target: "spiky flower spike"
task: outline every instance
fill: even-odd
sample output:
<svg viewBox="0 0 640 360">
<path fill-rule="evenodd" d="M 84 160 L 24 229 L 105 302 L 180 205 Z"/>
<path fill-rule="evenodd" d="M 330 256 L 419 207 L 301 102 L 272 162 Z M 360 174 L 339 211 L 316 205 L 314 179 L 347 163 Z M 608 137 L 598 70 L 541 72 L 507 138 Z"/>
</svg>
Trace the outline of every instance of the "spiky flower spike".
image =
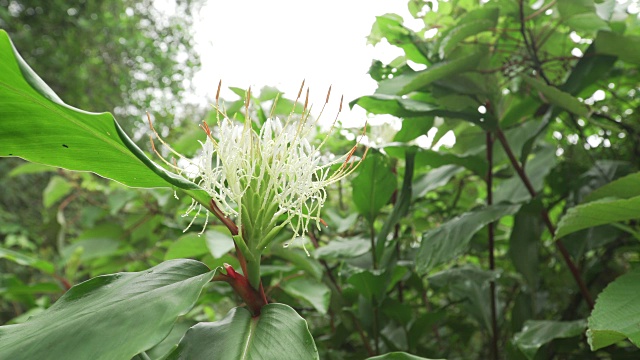
<svg viewBox="0 0 640 360">
<path fill-rule="evenodd" d="M 235 240 L 241 251 L 258 257 L 262 251 L 285 226 L 291 227 L 294 238 L 305 234 L 310 223 L 315 222 L 318 227 L 323 223 L 320 214 L 327 197 L 325 188 L 352 173 L 362 160 L 355 162 L 352 158 L 358 143 L 346 154 L 336 160 L 323 164 L 320 150 L 331 132 L 327 135 L 319 146 L 315 147 L 308 140 L 329 100 L 330 87 L 325 102 L 316 121 L 311 121 L 307 90 L 302 115 L 291 112 L 285 121 L 271 115 L 259 131 L 253 129 L 250 114 L 251 89 L 247 91 L 245 107 L 246 119 L 243 125 L 231 120 L 217 104 L 217 95 L 215 108 L 218 114 L 218 125 L 213 131 L 206 122 L 201 125 L 208 137 L 202 145 L 202 155 L 199 162 L 190 161 L 197 169 L 198 184 L 212 197 L 211 211 L 229 227 L 237 226 Z M 295 102 L 300 101 L 304 85 L 304 80 Z M 194 202 L 187 213 L 201 208 Z M 331 168 L 337 164 L 342 164 L 332 173 Z M 339 113 L 342 107 L 341 99 Z"/>
</svg>

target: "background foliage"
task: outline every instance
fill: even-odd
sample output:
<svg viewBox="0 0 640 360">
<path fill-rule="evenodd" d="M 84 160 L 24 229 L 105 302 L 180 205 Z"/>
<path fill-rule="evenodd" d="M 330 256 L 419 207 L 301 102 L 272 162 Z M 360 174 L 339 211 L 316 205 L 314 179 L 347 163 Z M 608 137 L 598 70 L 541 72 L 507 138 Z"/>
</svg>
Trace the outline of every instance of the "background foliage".
<svg viewBox="0 0 640 360">
<path fill-rule="evenodd" d="M 373 60 L 369 73 L 380 84 L 376 92 L 351 102 L 375 114 L 389 114 L 403 120 L 397 133 L 369 127 L 368 140 L 372 149 L 354 178 L 332 187 L 323 216 L 329 227 L 309 233 L 310 258 L 299 248 L 281 248 L 287 234 L 264 254 L 262 273 L 268 299 L 292 306 L 307 322 L 322 359 L 358 359 L 387 353 L 383 358 L 411 358 L 405 352 L 426 358 L 591 359 L 638 358 L 638 245 L 640 138 L 638 79 L 640 29 L 634 3 L 581 1 L 416 1 L 408 2 L 410 13 L 425 24 L 420 29 L 408 28 L 397 14 L 380 15 L 374 22 L 369 41 L 374 44 L 385 40 L 405 53 L 388 64 Z M 2 187 L 0 229 L 2 235 L 0 320 L 4 324 L 23 323 L 29 316 L 45 310 L 70 286 L 94 276 L 122 271 L 142 271 L 172 258 L 199 259 L 212 269 L 226 262 L 240 268 L 225 228 L 214 224 L 199 238 L 197 225 L 182 234 L 190 219 L 181 216 L 189 201 L 162 189 L 139 191 L 90 175 L 4 159 L 0 162 Z M 193 308 L 177 321 L 167 338 L 146 352 L 152 358 L 161 358 L 195 322 L 221 320 L 237 301 L 228 285 L 208 284 Z M 169 140 L 181 153 L 194 154 L 204 134 L 192 123 L 170 133 Z M 265 87 L 253 101 L 258 123 L 263 120 L 278 90 Z M 61 97 L 76 106 L 92 101 L 80 87 L 69 91 L 53 86 Z M 346 153 L 353 143 L 334 136 L 328 145 L 334 153 Z M 241 99 L 225 104 L 231 114 L 243 107 L 245 91 L 235 89 Z M 129 87 L 128 95 L 155 86 L 153 82 Z M 449 132 L 456 142 L 451 148 L 437 143 Z M 46 48 L 64 58 L 67 50 Z M 40 61 L 24 56 L 36 69 Z M 18 49 L 27 49 L 14 37 Z M 75 72 L 67 62 L 59 65 Z"/>
</svg>

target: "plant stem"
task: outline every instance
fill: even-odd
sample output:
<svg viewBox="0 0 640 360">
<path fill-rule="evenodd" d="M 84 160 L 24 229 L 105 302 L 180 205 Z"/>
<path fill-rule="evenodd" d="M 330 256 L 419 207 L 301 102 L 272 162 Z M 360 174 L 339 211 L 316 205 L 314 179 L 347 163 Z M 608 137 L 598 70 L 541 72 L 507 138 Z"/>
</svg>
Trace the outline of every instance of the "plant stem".
<svg viewBox="0 0 640 360">
<path fill-rule="evenodd" d="M 253 317 L 260 316 L 261 308 L 268 303 L 264 294 L 264 291 L 261 283 L 258 291 L 251 286 L 246 277 L 236 272 L 230 264 L 223 264 L 227 274 L 220 273 L 215 275 L 211 281 L 224 281 L 231 285 L 234 290 L 243 300 L 247 306 Z"/>
<path fill-rule="evenodd" d="M 353 313 L 349 312 L 350 315 L 363 344 L 370 358 L 375 355 L 375 354 L 363 329 L 355 315 Z M 331 269 L 325 259 L 320 259 L 319 261 L 323 266 L 330 281 L 333 285 L 338 293 L 342 296 L 342 289 L 341 287 L 332 273 Z M 312 230 L 308 231 L 308 235 L 313 245 L 316 249 L 320 247 L 316 237 Z"/>
<path fill-rule="evenodd" d="M 370 223 L 370 236 L 371 248 L 372 258 L 373 268 L 376 269 L 378 268 L 376 252 L 375 235 L 375 230 L 373 220 L 371 220 Z"/>
<path fill-rule="evenodd" d="M 555 240 L 554 243 L 561 254 L 581 292 L 590 309 L 592 310 L 594 306 L 594 302 L 587 287 L 584 282 L 577 267 L 571 258 L 564 244 L 559 240 Z M 506 153 L 512 165 L 518 174 L 533 199 L 537 196 L 536 192 L 524 170 L 520 165 L 508 143 L 501 129 L 498 129 L 496 134 Z M 555 237 L 555 228 L 550 219 L 547 211 L 543 208 L 541 215 L 546 226 L 552 237 Z"/>
<path fill-rule="evenodd" d="M 499 336 L 499 330 L 497 322 L 496 286 L 495 280 L 490 280 L 491 320 L 492 333 L 491 344 L 492 359 L 497 360 L 499 359 L 499 350 L 498 346 Z M 488 166 L 486 182 L 487 184 L 487 205 L 493 205 L 493 195 L 492 191 L 493 183 L 493 175 L 492 171 L 493 165 L 493 144 L 494 140 L 490 131 L 486 131 L 486 154 Z M 495 231 L 494 233 L 495 223 L 491 221 L 488 225 L 489 267 L 491 271 L 495 271 Z"/>
</svg>

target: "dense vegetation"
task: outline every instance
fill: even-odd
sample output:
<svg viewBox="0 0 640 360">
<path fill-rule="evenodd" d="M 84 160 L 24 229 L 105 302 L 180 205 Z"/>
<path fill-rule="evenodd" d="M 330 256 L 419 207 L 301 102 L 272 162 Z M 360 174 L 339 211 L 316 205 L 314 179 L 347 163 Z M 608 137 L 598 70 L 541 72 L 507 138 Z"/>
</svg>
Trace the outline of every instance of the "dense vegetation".
<svg viewBox="0 0 640 360">
<path fill-rule="evenodd" d="M 360 143 L 305 125 L 312 120 L 302 92 L 289 97 L 268 86 L 257 92 L 234 88 L 239 100 L 218 102 L 231 121 L 212 110 L 201 130 L 195 120 L 170 130 L 161 119 L 171 114 L 134 95 L 165 81 L 160 77 L 135 85 L 139 69 L 130 69 L 126 89 L 100 83 L 113 98 L 102 106 L 119 111 L 110 101 L 159 113 L 154 129 L 145 128 L 156 147 L 134 143 L 110 114 L 88 114 L 66 106 L 54 93 L 73 105 L 94 110 L 91 93 L 80 87 L 57 87 L 54 78 L 38 81 L 40 59 L 24 54 L 34 73 L 13 50 L 7 33 L 0 32 L 0 156 L 14 158 L 0 160 L 0 271 L 0 356 L 82 358 L 129 359 L 237 358 L 410 359 L 633 359 L 639 357 L 640 283 L 638 268 L 640 201 L 640 88 L 640 25 L 636 2 L 579 0 L 521 1 L 413 1 L 408 4 L 412 16 L 424 22 L 424 29 L 408 29 L 398 15 L 388 14 L 376 18 L 369 40 L 373 45 L 385 40 L 405 53 L 388 64 L 374 60 L 368 73 L 379 83 L 377 91 L 349 102 L 374 114 L 388 114 L 401 119 L 401 129 L 370 127 L 339 132 Z M 201 151 L 226 164 L 223 145 L 240 133 L 253 139 L 246 153 L 254 167 L 235 182 L 228 176 L 210 190 L 208 171 L 176 177 L 171 159 L 184 168 L 191 158 L 199 169 Z M 297 180 L 304 161 L 285 171 L 279 164 L 303 158 L 325 162 L 341 159 L 326 170 L 308 172 L 305 185 L 326 188 L 298 192 L 299 187 L 262 186 L 288 170 L 283 182 Z M 63 61 L 71 50 L 40 45 L 63 70 L 80 77 L 87 70 L 109 77 L 103 58 L 88 68 L 70 62 L 91 58 L 82 51 Z M 20 52 L 36 40 L 21 25 L 8 32 Z M 288 139 L 289 127 L 277 128 L 269 114 L 286 119 L 298 127 Z M 456 138 L 451 147 L 438 144 L 447 132 Z M 155 55 L 131 53 L 158 67 Z M 91 37 L 69 48 L 91 49 Z M 309 152 L 302 134 L 316 140 Z M 286 151 L 270 156 L 281 140 Z M 289 193 L 297 193 L 303 202 L 290 201 Z M 269 177 L 257 171 L 268 163 Z M 20 14 L 15 7 L 0 18 Z M 77 15 L 66 11 L 62 24 Z M 328 181 L 334 173 L 350 177 Z M 313 210 L 324 204 L 319 220 Z M 239 130 L 224 133 L 225 124 Z M 172 145 L 173 154 L 157 137 Z"/>
</svg>

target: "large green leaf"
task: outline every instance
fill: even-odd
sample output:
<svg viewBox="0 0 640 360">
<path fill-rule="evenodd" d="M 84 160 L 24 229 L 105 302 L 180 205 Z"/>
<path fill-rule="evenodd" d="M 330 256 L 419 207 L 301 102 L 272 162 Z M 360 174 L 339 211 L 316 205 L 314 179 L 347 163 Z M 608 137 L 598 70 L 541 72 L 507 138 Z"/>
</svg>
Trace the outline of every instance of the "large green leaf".
<svg viewBox="0 0 640 360">
<path fill-rule="evenodd" d="M 314 341 L 309 331 L 306 321 L 287 305 L 274 303 L 263 307 L 259 316 L 253 318 L 247 309 L 241 308 L 235 308 L 230 311 L 225 318 L 219 321 L 210 323 L 199 323 L 188 330 L 178 346 L 169 356 L 166 360 L 189 359 L 277 359 L 281 360 L 318 359 L 319 357 Z"/>
<path fill-rule="evenodd" d="M 632 64 L 640 64 L 640 36 L 630 36 L 632 35 L 625 36 L 614 32 L 604 31 L 599 31 L 594 42 L 597 54 L 617 56 L 619 59 Z"/>
<path fill-rule="evenodd" d="M 528 320 L 525 324 L 521 331 L 514 336 L 513 342 L 528 359 L 533 360 L 539 348 L 545 344 L 555 339 L 575 337 L 583 334 L 586 324 L 584 320 L 568 321 L 554 321 L 544 320 L 540 321 Z"/>
<path fill-rule="evenodd" d="M 595 190 L 586 197 L 585 202 L 593 201 L 609 197 L 613 197 L 621 199 L 628 199 L 633 197 L 640 196 L 640 171 L 635 173 L 631 174 L 615 180 Z"/>
<path fill-rule="evenodd" d="M 388 203 L 397 186 L 396 176 L 392 172 L 389 158 L 379 153 L 371 153 L 362 163 L 358 176 L 352 180 L 353 192 L 353 200 L 357 208 L 359 213 L 366 217 L 372 223 L 382 207 Z"/>
<path fill-rule="evenodd" d="M 612 282 L 599 294 L 594 308 L 588 320 L 587 338 L 592 350 L 596 350 L 618 342 L 627 338 L 637 346 L 640 346 L 640 328 L 638 324 L 640 317 L 640 269 L 635 269 Z"/>
<path fill-rule="evenodd" d="M 537 90 L 543 95 L 546 102 L 564 109 L 579 116 L 586 117 L 589 115 L 589 111 L 588 107 L 570 94 L 560 90 L 556 87 L 545 84 L 543 81 L 527 76 L 523 76 L 522 79 L 528 84 Z"/>
<path fill-rule="evenodd" d="M 420 71 L 402 74 L 391 79 L 385 80 L 379 83 L 379 87 L 376 91 L 377 94 L 398 95 L 404 95 L 422 88 L 438 80 L 454 75 L 475 69 L 478 65 L 480 58 L 486 54 L 481 49 L 468 54 L 452 59 L 437 63 L 428 67 L 427 69 Z"/>
<path fill-rule="evenodd" d="M 488 224 L 498 220 L 502 217 L 516 213 L 520 207 L 519 205 L 495 205 L 484 208 L 463 214 L 424 234 L 416 258 L 416 268 L 419 274 L 426 274 L 435 267 L 448 261 L 452 260 L 463 252 L 474 234 Z"/>
<path fill-rule="evenodd" d="M 281 286 L 282 290 L 294 298 L 310 303 L 320 314 L 326 315 L 328 310 L 331 296 L 331 290 L 323 283 L 314 279 L 305 277 L 298 277 L 293 279 L 285 281 Z"/>
<path fill-rule="evenodd" d="M 180 176 L 167 171 L 150 160 L 143 152 L 123 131 L 110 113 L 90 113 L 72 107 L 64 103 L 24 61 L 13 46 L 6 32 L 0 29 L 0 145 L 0 156 L 16 156 L 33 162 L 65 168 L 70 170 L 89 171 L 129 186 L 149 188 L 174 186 L 188 191 L 203 204 L 208 203 L 208 195 L 196 185 Z"/>
<path fill-rule="evenodd" d="M 12 261 L 20 265 L 33 267 L 42 271 L 49 274 L 54 274 L 55 268 L 53 264 L 47 261 L 30 256 L 24 254 L 19 252 L 4 248 L 0 248 L 0 259 L 4 258 L 5 259 Z"/>
<path fill-rule="evenodd" d="M 468 112 L 445 110 L 438 106 L 424 102 L 411 99 L 406 99 L 400 96 L 395 95 L 375 94 L 374 95 L 364 96 L 355 100 L 350 103 L 350 107 L 357 105 L 374 114 L 389 114 L 398 117 L 440 116 L 445 118 L 462 119 L 481 126 L 485 125 L 481 119 L 481 115 L 478 111 Z"/>
<path fill-rule="evenodd" d="M 4 359 L 128 359 L 160 342 L 170 331 L 177 317 L 184 314 L 193 306 L 203 287 L 215 275 L 204 264 L 191 260 L 174 260 L 162 263 L 148 270 L 135 273 L 122 273 L 100 276 L 74 286 L 51 307 L 22 324 L 0 327 L 0 356 Z"/>
<path fill-rule="evenodd" d="M 628 199 L 619 199 L 607 198 L 573 207 L 569 209 L 559 222 L 556 235 L 557 240 L 567 235 L 580 230 L 600 225 L 640 218 L 640 196 L 636 196 Z"/>
<path fill-rule="evenodd" d="M 499 14 L 499 7 L 482 7 L 474 10 L 464 15 L 459 21 L 457 25 L 446 32 L 441 39 L 439 46 L 439 54 L 441 58 L 445 58 L 460 42 L 468 37 L 473 36 L 496 27 Z"/>
</svg>

